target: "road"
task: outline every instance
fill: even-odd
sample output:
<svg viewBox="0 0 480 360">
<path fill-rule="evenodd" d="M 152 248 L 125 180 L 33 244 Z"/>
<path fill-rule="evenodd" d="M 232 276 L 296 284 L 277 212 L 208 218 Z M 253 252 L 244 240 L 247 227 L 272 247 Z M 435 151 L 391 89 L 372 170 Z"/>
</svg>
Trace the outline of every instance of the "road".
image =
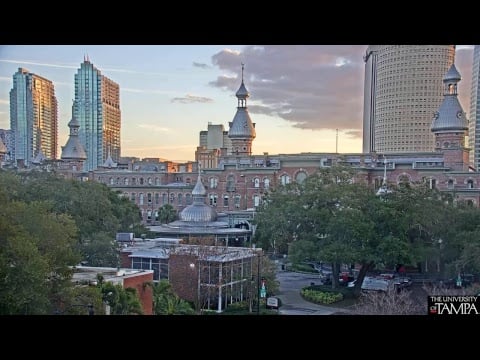
<svg viewBox="0 0 480 360">
<path fill-rule="evenodd" d="M 280 299 L 282 305 L 279 309 L 279 313 L 282 315 L 330 315 L 337 312 L 345 312 L 345 309 L 339 309 L 315 304 L 304 300 L 300 295 L 300 291 L 303 287 L 308 286 L 313 282 L 319 284 L 320 282 L 318 275 L 312 274 L 308 274 L 286 271 L 277 271 L 277 279 L 279 282 L 279 294 L 275 296 Z"/>
</svg>

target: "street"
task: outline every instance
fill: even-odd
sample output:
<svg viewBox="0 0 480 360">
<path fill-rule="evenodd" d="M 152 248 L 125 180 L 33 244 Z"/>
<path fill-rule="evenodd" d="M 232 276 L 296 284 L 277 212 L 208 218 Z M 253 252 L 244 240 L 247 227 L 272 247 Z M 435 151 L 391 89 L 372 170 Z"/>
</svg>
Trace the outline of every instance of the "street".
<svg viewBox="0 0 480 360">
<path fill-rule="evenodd" d="M 308 286 L 312 283 L 320 284 L 319 276 L 315 274 L 308 274 L 286 271 L 277 271 L 277 279 L 279 282 L 279 293 L 277 296 L 281 301 L 282 306 L 278 309 L 281 315 L 330 315 L 340 311 L 345 312 L 345 310 L 315 304 L 304 300 L 300 295 L 300 291 L 303 287 Z"/>
</svg>

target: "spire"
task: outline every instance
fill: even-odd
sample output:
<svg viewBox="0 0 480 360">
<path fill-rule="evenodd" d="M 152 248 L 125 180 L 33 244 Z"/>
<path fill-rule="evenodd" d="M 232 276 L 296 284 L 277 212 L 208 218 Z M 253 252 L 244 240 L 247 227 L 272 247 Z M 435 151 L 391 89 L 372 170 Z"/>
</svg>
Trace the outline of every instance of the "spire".
<svg viewBox="0 0 480 360">
<path fill-rule="evenodd" d="M 247 107 L 246 103 L 246 99 L 249 97 L 249 93 L 244 84 L 244 63 L 241 63 L 242 68 L 241 79 L 241 84 L 237 92 L 236 91 L 236 96 L 238 99 L 238 107 L 245 108 Z"/>
</svg>

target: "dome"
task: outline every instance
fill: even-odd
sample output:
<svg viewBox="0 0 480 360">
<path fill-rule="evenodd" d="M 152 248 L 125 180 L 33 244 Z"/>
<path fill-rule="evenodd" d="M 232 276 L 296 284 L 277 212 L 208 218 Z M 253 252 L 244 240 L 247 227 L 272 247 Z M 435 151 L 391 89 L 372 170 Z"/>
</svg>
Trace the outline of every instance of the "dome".
<svg viewBox="0 0 480 360">
<path fill-rule="evenodd" d="M 236 94 L 237 99 L 238 98 L 247 98 L 249 97 L 249 93 L 245 86 L 243 80 L 240 87 L 237 91 Z"/>
<path fill-rule="evenodd" d="M 238 108 L 230 127 L 228 135 L 231 138 L 238 137 L 243 138 L 247 137 L 256 138 L 256 132 L 247 109 L 245 108 Z"/>
<path fill-rule="evenodd" d="M 215 210 L 208 205 L 204 203 L 200 204 L 199 203 L 195 203 L 190 205 L 183 209 L 179 215 L 181 221 L 189 222 L 200 223 L 212 222 L 217 220 L 217 214 Z"/>
<path fill-rule="evenodd" d="M 445 96 L 443 101 L 438 111 L 435 113 L 431 129 L 432 131 L 453 130 L 468 130 L 468 121 L 466 116 L 456 96 Z"/>
</svg>

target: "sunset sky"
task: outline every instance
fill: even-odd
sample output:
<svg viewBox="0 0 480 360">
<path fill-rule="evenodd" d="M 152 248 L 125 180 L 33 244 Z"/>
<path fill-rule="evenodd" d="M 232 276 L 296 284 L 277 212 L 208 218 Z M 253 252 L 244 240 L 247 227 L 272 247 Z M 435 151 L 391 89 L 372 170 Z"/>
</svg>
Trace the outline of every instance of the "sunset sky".
<svg viewBox="0 0 480 360">
<path fill-rule="evenodd" d="M 368 45 L 118 45 L 14 45 L 0 47 L 0 129 L 10 129 L 9 93 L 13 84 L 12 76 L 20 67 L 53 81 L 58 102 L 59 126 L 59 146 L 65 145 L 69 130 L 67 124 L 71 118 L 71 107 L 74 96 L 74 76 L 86 55 L 100 72 L 120 85 L 120 105 L 122 116 L 121 145 L 122 156 L 158 157 L 176 161 L 194 160 L 194 152 L 199 143 L 199 131 L 207 129 L 208 123 L 225 125 L 226 131 L 236 112 L 237 101 L 234 95 L 241 82 L 241 63 L 245 63 L 245 84 L 250 93 L 248 107 L 252 120 L 256 125 L 256 138 L 253 144 L 253 154 L 267 152 L 271 154 L 307 152 L 336 152 L 336 129 L 338 129 L 338 153 L 358 153 L 362 151 L 362 130 L 364 63 L 362 58 Z M 457 45 L 456 65 L 463 79 L 459 84 L 459 96 L 462 107 L 468 115 L 473 45 Z"/>
</svg>

